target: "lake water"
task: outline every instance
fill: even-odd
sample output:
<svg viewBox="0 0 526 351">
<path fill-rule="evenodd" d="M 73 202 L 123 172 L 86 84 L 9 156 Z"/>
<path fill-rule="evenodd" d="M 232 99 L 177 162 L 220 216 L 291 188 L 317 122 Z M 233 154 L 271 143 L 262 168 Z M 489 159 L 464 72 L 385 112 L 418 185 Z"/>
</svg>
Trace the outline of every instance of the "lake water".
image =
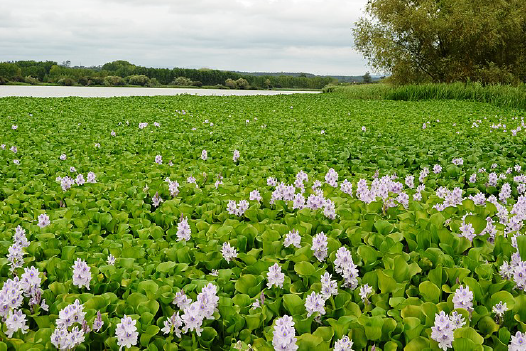
<svg viewBox="0 0 526 351">
<path fill-rule="evenodd" d="M 185 94 L 208 96 L 238 96 L 290 94 L 301 93 L 320 93 L 317 91 L 285 91 L 263 90 L 238 90 L 216 89 L 156 88 L 128 87 L 86 87 L 46 86 L 20 86 L 0 85 L 0 97 L 16 96 L 21 97 L 68 97 L 72 96 L 81 97 L 114 97 L 137 96 L 169 96 Z"/>
</svg>

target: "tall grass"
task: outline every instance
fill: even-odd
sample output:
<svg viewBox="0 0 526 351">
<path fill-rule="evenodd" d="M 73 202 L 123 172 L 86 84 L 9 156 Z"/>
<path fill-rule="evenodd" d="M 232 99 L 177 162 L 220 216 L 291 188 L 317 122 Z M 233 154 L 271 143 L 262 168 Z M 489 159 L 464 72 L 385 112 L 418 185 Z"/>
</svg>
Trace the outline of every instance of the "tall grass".
<svg viewBox="0 0 526 351">
<path fill-rule="evenodd" d="M 372 100 L 383 99 L 388 91 L 392 89 L 391 85 L 385 84 L 377 83 L 375 84 L 369 84 L 347 85 L 342 86 L 330 85 L 326 86 L 323 90 L 324 93 L 333 93 L 352 99 L 363 99 Z"/>
<path fill-rule="evenodd" d="M 350 86 L 334 86 L 333 88 L 327 87 L 324 91 L 336 93 L 349 98 L 360 99 L 412 100 L 430 100 L 435 99 L 439 100 L 446 99 L 464 100 L 488 103 L 502 107 L 523 109 L 526 110 L 526 85 L 524 84 L 516 87 L 504 85 L 489 85 L 485 86 L 478 83 L 453 83 L 449 84 L 432 84 L 393 86 L 385 84 L 377 84 Z"/>
</svg>

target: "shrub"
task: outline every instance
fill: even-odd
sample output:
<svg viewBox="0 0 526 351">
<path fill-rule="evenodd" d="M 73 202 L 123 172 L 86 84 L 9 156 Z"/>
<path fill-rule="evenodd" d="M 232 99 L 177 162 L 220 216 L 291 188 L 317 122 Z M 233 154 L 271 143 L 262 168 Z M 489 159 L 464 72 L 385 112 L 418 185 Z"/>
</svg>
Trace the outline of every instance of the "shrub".
<svg viewBox="0 0 526 351">
<path fill-rule="evenodd" d="M 147 76 L 143 75 L 131 75 L 133 76 L 128 76 L 126 79 L 130 85 L 147 86 L 150 80 Z"/>
<path fill-rule="evenodd" d="M 122 86 L 126 84 L 125 80 L 121 77 L 117 76 L 108 76 L 104 78 L 104 84 L 108 86 Z"/>
<path fill-rule="evenodd" d="M 184 86 L 191 86 L 192 84 L 192 80 L 188 78 L 180 76 L 175 79 L 174 80 L 171 84 L 173 85 Z"/>
<path fill-rule="evenodd" d="M 64 78 L 61 78 L 58 82 L 59 85 L 68 86 L 73 86 L 75 84 L 74 80 L 68 77 Z"/>
<path fill-rule="evenodd" d="M 239 79 L 235 81 L 238 88 L 241 89 L 248 89 L 250 85 L 249 86 L 249 82 L 245 79 L 243 78 L 239 78 Z"/>
<path fill-rule="evenodd" d="M 229 87 L 227 88 L 236 89 L 237 87 L 237 83 L 233 79 L 229 78 L 225 80 L 225 86 Z"/>
<path fill-rule="evenodd" d="M 204 84 L 200 81 L 193 81 L 192 84 L 192 86 L 200 87 Z"/>
<path fill-rule="evenodd" d="M 38 78 L 35 78 L 31 76 L 26 76 L 24 79 L 25 82 L 30 84 L 33 85 L 37 85 L 39 82 Z"/>
<path fill-rule="evenodd" d="M 150 87 L 155 87 L 160 85 L 160 84 L 156 78 L 151 78 L 148 83 L 147 86 Z"/>
</svg>

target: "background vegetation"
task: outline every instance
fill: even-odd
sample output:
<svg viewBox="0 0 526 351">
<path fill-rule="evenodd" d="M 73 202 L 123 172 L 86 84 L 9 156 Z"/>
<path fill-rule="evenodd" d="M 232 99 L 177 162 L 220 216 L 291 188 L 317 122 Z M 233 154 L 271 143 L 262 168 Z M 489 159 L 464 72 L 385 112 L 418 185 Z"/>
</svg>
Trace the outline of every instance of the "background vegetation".
<svg viewBox="0 0 526 351">
<path fill-rule="evenodd" d="M 336 82 L 335 78 L 318 76 L 260 75 L 249 75 L 233 72 L 208 69 L 160 68 L 150 68 L 139 66 L 121 60 L 107 63 L 99 67 L 70 67 L 68 62 L 61 64 L 51 61 L 42 62 L 32 61 L 0 62 L 0 84 L 19 82 L 33 84 L 47 83 L 64 85 L 68 86 L 75 85 L 91 86 L 95 85 L 118 86 L 128 85 L 141 86 L 156 86 L 167 85 L 200 87 L 205 86 L 212 86 L 220 88 L 255 89 L 285 88 L 290 89 L 320 89 L 330 83 Z"/>
<path fill-rule="evenodd" d="M 491 1 L 487 0 L 420 0 L 416 1 L 396 0 L 370 0 L 367 5 L 365 16 L 360 19 L 353 30 L 355 46 L 376 70 L 392 74 L 391 79 L 396 84 L 435 82 L 469 82 L 517 84 L 526 80 L 526 3 L 522 0 Z"/>
</svg>

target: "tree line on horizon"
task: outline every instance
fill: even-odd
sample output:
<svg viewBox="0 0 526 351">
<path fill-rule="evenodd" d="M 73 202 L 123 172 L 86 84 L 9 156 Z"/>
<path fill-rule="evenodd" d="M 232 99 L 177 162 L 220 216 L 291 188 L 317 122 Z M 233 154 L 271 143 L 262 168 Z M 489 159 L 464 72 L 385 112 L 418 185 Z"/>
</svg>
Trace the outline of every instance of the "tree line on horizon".
<svg viewBox="0 0 526 351">
<path fill-rule="evenodd" d="M 70 67 L 69 61 L 59 64 L 53 61 L 31 61 L 0 62 L 0 84 L 15 82 L 34 84 L 49 83 L 70 86 L 74 85 L 91 86 L 121 86 L 125 85 L 148 86 L 165 86 L 170 85 L 199 87 L 203 86 L 236 89 L 262 89 L 281 88 L 320 89 L 329 84 L 336 82 L 336 78 L 315 76 L 315 77 L 282 75 L 278 76 L 270 75 L 260 75 L 256 76 L 227 71 L 209 69 L 163 68 L 152 68 L 135 65 L 127 61 L 121 60 L 110 62 L 101 66 L 89 67 Z"/>
</svg>

